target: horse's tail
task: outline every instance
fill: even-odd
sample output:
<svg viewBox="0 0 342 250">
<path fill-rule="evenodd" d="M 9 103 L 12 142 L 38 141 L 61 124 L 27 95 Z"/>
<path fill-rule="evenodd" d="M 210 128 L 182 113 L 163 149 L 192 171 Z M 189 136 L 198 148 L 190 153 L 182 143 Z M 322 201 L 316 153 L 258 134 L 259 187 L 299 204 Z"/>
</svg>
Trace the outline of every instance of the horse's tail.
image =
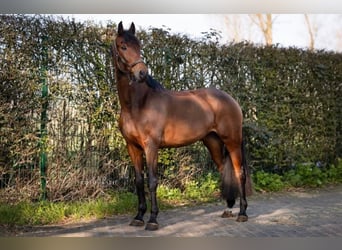
<svg viewBox="0 0 342 250">
<path fill-rule="evenodd" d="M 234 168 L 233 167 L 231 158 L 227 149 L 224 146 L 225 160 L 222 176 L 222 186 L 221 190 L 222 196 L 227 202 L 229 208 L 233 207 L 236 199 L 239 195 L 239 186 L 242 179 L 238 180 L 234 172 Z M 249 168 L 247 164 L 245 153 L 245 146 L 243 141 L 241 144 L 242 160 L 242 164 L 241 168 L 242 172 L 245 176 L 245 180 L 243 184 L 245 188 L 246 195 L 252 194 L 252 185 Z"/>
<path fill-rule="evenodd" d="M 231 158 L 229 153 L 225 146 L 224 148 L 224 156 L 225 160 L 223 165 L 222 178 L 222 185 L 221 192 L 222 198 L 226 200 L 229 208 L 233 207 L 235 203 L 235 201 L 239 194 L 239 182 L 236 177 L 234 173 L 234 169 L 233 167 Z"/>
<path fill-rule="evenodd" d="M 245 191 L 247 196 L 248 196 L 252 195 L 253 191 L 252 185 L 252 181 L 250 173 L 250 169 L 247 162 L 245 146 L 245 141 L 243 141 L 241 146 L 242 156 L 242 162 L 243 172 L 245 176 Z"/>
</svg>

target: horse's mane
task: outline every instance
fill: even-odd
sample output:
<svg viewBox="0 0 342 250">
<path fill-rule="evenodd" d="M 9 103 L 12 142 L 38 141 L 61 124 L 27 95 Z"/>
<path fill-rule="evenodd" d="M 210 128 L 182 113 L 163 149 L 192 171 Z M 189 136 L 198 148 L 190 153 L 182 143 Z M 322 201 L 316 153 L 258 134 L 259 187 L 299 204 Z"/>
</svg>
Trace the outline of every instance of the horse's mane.
<svg viewBox="0 0 342 250">
<path fill-rule="evenodd" d="M 165 89 L 162 85 L 161 83 L 154 79 L 151 75 L 147 75 L 147 77 L 146 82 L 149 87 L 155 90 L 163 90 Z"/>
</svg>

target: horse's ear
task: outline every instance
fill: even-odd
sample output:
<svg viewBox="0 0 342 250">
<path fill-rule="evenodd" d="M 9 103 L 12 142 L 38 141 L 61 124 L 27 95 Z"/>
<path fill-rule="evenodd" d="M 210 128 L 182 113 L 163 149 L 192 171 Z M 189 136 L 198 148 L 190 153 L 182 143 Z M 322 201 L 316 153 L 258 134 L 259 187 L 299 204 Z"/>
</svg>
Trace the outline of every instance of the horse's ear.
<svg viewBox="0 0 342 250">
<path fill-rule="evenodd" d="M 121 20 L 118 26 L 118 35 L 121 35 L 124 31 L 122 22 Z"/>
<path fill-rule="evenodd" d="M 133 22 L 132 22 L 130 27 L 129 30 L 134 36 L 135 34 L 135 26 Z"/>
</svg>

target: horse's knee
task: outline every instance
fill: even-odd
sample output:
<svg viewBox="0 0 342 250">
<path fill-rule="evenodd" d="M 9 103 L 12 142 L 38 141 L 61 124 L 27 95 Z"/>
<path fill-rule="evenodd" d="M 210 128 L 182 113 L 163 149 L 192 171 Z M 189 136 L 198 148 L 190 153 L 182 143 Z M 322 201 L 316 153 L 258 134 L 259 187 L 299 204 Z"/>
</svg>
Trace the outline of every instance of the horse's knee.
<svg viewBox="0 0 342 250">
<path fill-rule="evenodd" d="M 135 180 L 135 184 L 138 189 L 140 188 L 144 188 L 144 180 L 143 176 L 136 176 Z"/>
<path fill-rule="evenodd" d="M 155 192 L 157 188 L 158 184 L 158 179 L 154 177 L 151 177 L 149 180 L 149 188 L 150 192 Z"/>
</svg>

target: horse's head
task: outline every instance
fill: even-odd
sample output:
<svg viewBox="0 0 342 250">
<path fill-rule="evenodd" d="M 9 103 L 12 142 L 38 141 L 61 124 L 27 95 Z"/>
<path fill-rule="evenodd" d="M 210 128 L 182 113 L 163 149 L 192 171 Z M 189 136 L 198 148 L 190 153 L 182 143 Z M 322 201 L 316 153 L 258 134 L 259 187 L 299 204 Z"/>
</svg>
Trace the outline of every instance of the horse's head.
<svg viewBox="0 0 342 250">
<path fill-rule="evenodd" d="M 135 37 L 135 26 L 133 22 L 128 30 L 124 30 L 123 27 L 122 22 L 119 22 L 118 28 L 117 35 L 113 45 L 114 59 L 116 61 L 117 67 L 121 72 L 125 74 L 129 74 L 130 78 L 135 81 L 143 81 L 146 79 L 148 71 L 147 67 L 141 57 L 141 49 L 139 40 Z"/>
</svg>

